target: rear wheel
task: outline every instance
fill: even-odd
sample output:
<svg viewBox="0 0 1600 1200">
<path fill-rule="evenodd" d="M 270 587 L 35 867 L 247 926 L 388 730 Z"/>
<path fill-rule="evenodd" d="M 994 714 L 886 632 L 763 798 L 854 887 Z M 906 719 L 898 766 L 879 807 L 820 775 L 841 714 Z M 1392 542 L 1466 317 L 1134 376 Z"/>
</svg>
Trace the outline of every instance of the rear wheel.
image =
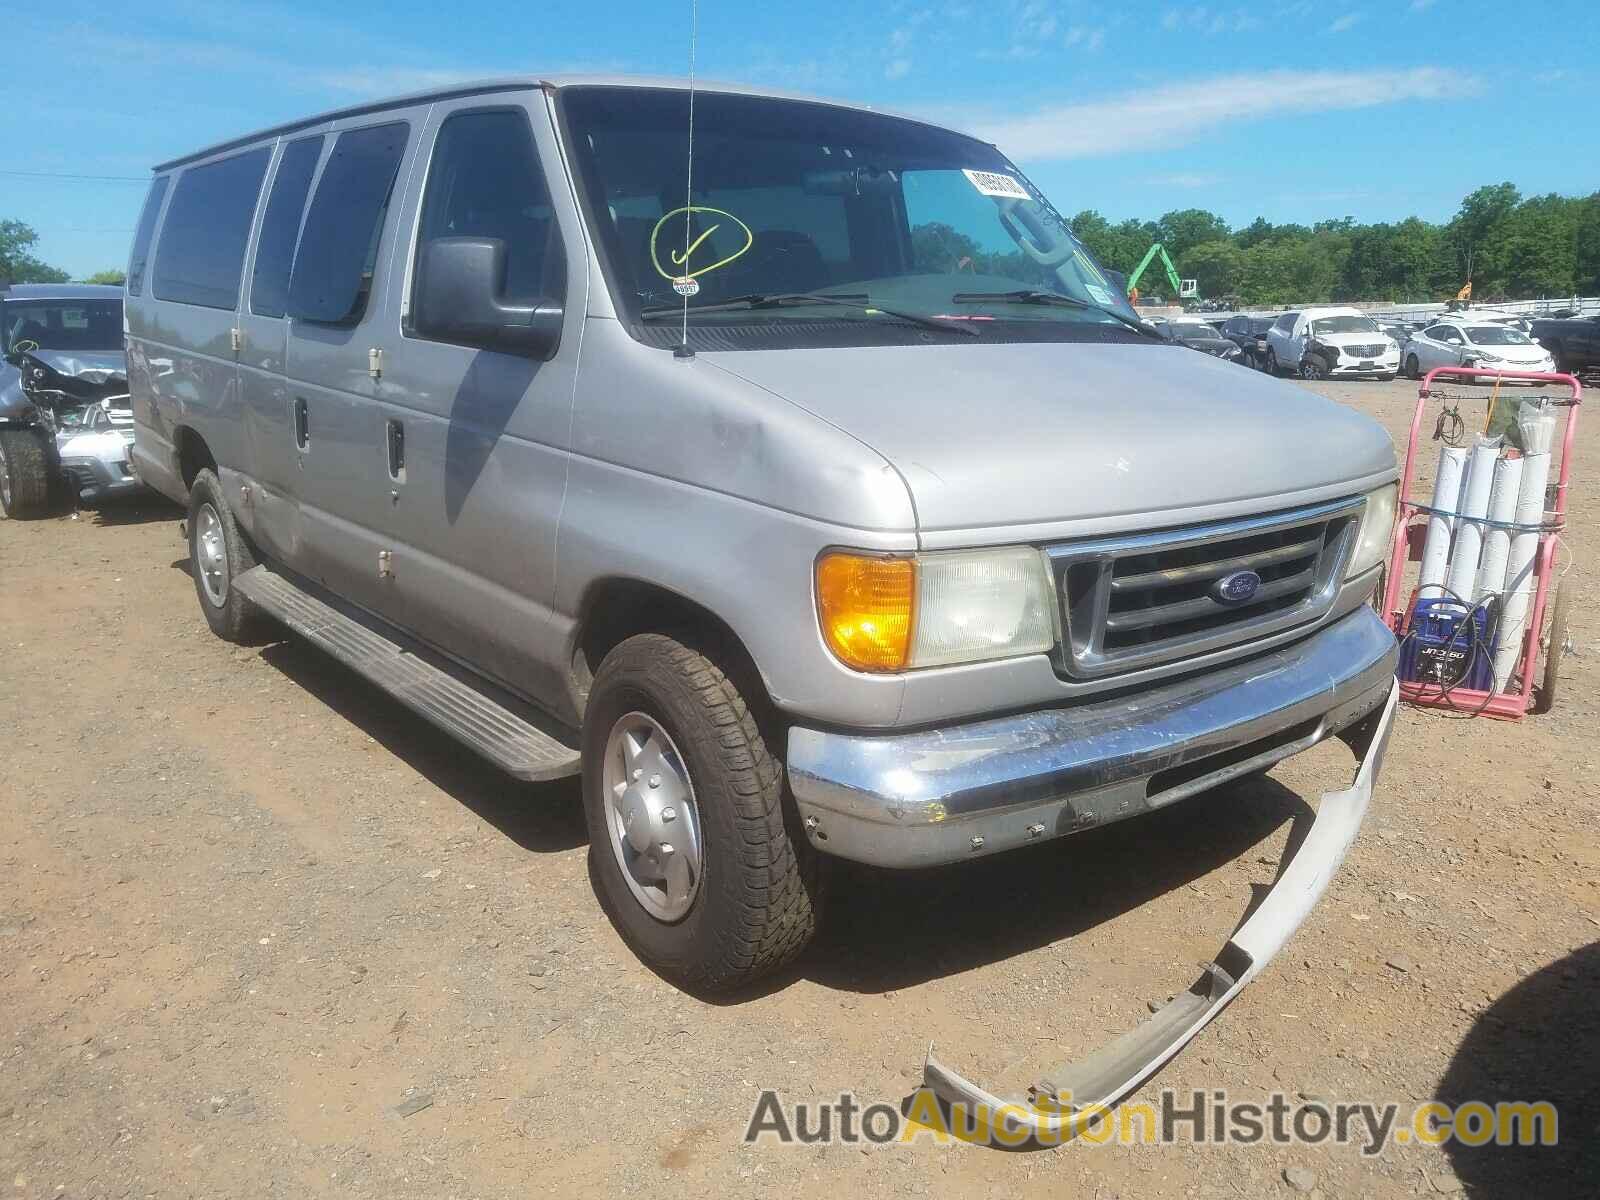
<svg viewBox="0 0 1600 1200">
<path fill-rule="evenodd" d="M 0 509 L 7 518 L 31 518 L 46 514 L 50 507 L 51 489 L 49 448 L 44 436 L 35 429 L 0 429 Z"/>
<path fill-rule="evenodd" d="M 800 953 L 813 937 L 820 900 L 818 856 L 799 831 L 785 798 L 783 767 L 770 751 L 747 700 L 721 664 L 728 656 L 664 634 L 643 634 L 627 639 L 606 656 L 594 679 L 583 727 L 583 791 L 589 831 L 591 869 L 604 907 L 624 940 L 650 966 L 682 986 L 709 991 L 730 991 L 780 967 Z"/>
<path fill-rule="evenodd" d="M 233 586 L 234 579 L 256 565 L 254 554 L 238 528 L 216 475 L 209 469 L 200 470 L 191 484 L 188 529 L 191 567 L 202 612 L 214 633 L 228 642 L 247 643 L 257 639 L 266 623 L 266 617 Z"/>
</svg>

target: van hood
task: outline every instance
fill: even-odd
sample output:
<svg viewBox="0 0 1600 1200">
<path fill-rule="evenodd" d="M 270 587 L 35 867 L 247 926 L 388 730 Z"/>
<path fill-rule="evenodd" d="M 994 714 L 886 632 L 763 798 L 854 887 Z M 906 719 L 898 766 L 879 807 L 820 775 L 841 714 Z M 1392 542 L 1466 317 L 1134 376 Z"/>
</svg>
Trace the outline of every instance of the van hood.
<svg viewBox="0 0 1600 1200">
<path fill-rule="evenodd" d="M 1056 523 L 1139 514 L 1131 528 L 1197 520 L 1194 510 L 1264 510 L 1352 491 L 1396 470 L 1392 442 L 1374 421 L 1297 385 L 1171 344 L 967 344 L 701 353 L 699 357 L 808 411 L 872 447 L 897 469 L 910 489 L 921 531 Z"/>
</svg>

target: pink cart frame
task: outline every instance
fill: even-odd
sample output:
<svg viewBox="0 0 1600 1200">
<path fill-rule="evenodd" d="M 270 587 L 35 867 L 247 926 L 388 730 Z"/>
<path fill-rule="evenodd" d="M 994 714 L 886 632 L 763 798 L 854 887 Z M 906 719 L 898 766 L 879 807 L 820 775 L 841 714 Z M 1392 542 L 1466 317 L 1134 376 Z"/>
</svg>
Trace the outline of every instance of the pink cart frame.
<svg viewBox="0 0 1600 1200">
<path fill-rule="evenodd" d="M 1468 381 L 1495 374 L 1501 379 L 1566 384 L 1570 389 L 1560 466 L 1551 508 L 1546 511 L 1535 561 L 1536 594 L 1515 671 L 1516 687 L 1505 692 L 1493 693 L 1459 687 L 1443 690 L 1437 684 L 1400 682 L 1400 697 L 1413 705 L 1452 709 L 1500 719 L 1521 719 L 1534 704 L 1534 681 L 1558 537 L 1565 527 L 1565 513 L 1573 444 L 1581 401 L 1581 384 L 1570 374 L 1507 371 L 1494 373 L 1480 368 L 1447 367 L 1430 370 L 1420 386 L 1400 485 L 1392 548 L 1386 573 L 1382 615 L 1397 637 L 1403 637 L 1413 604 L 1399 604 L 1404 563 L 1421 558 L 1421 540 L 1410 535 L 1416 518 L 1426 516 L 1430 497 L 1420 499 L 1411 495 L 1422 423 L 1434 380 L 1443 376 L 1465 377 Z M 1550 646 L 1548 653 L 1560 653 L 1560 647 Z"/>
</svg>

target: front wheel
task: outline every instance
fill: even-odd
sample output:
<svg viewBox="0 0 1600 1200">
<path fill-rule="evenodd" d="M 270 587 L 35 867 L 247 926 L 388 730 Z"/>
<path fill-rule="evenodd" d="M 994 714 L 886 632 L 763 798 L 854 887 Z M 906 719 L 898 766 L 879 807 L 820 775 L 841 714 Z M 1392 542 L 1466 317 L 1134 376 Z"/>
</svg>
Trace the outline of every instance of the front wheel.
<svg viewBox="0 0 1600 1200">
<path fill-rule="evenodd" d="M 0 511 L 8 518 L 30 518 L 44 515 L 50 509 L 51 489 L 49 448 L 44 436 L 35 429 L 0 429 Z"/>
<path fill-rule="evenodd" d="M 1417 356 L 1411 355 L 1406 359 L 1405 372 L 1408 378 L 1412 380 L 1421 380 L 1422 374 Z"/>
<path fill-rule="evenodd" d="M 1269 348 L 1266 355 L 1265 370 L 1269 375 L 1277 376 L 1281 373 L 1277 357 L 1274 349 Z"/>
<path fill-rule="evenodd" d="M 746 698 L 722 666 L 727 656 L 660 633 L 628 638 L 606 656 L 596 675 L 586 710 L 582 737 L 583 791 L 589 833 L 591 870 L 603 905 L 621 936 L 647 964 L 685 988 L 710 992 L 733 990 L 790 962 L 814 935 L 820 901 L 818 856 L 799 832 L 784 799 L 784 770 L 770 751 Z"/>
</svg>

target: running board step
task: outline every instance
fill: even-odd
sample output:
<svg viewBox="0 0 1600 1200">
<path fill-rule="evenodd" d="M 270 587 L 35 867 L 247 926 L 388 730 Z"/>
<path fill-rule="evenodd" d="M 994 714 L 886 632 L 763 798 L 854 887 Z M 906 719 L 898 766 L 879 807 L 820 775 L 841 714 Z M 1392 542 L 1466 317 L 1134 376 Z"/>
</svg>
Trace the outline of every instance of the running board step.
<svg viewBox="0 0 1600 1200">
<path fill-rule="evenodd" d="M 469 681 L 466 673 L 422 649 L 389 635 L 341 605 L 337 606 L 267 566 L 255 566 L 232 581 L 245 598 L 513 776 L 524 780 L 543 781 L 579 773 L 579 751 L 554 731 L 555 727 L 530 707 L 485 682 Z"/>
</svg>

